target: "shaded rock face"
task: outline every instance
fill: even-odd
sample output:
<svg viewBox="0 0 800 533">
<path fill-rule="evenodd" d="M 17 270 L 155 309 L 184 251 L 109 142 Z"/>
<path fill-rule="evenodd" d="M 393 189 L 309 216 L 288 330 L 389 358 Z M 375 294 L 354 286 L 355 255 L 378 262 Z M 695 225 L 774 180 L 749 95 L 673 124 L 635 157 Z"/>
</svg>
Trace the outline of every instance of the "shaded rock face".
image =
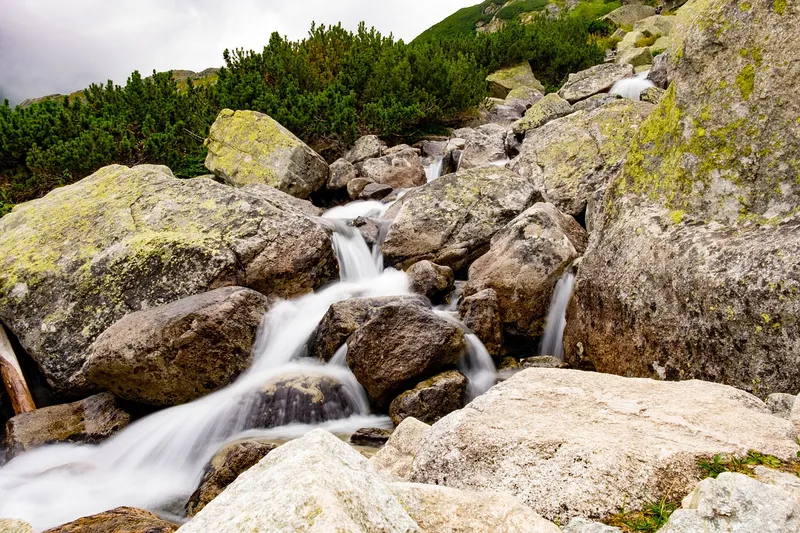
<svg viewBox="0 0 800 533">
<path fill-rule="evenodd" d="M 357 140 L 353 148 L 345 154 L 344 159 L 349 162 L 354 164 L 362 161 L 366 159 L 380 157 L 387 150 L 387 145 L 375 135 L 368 135 L 362 137 Z"/>
<path fill-rule="evenodd" d="M 407 274 L 409 278 L 409 287 L 411 291 L 424 296 L 433 302 L 438 302 L 445 296 L 452 291 L 454 284 L 454 276 L 452 270 L 448 267 L 437 265 L 429 261 L 424 260 L 414 264 L 408 269 Z"/>
<path fill-rule="evenodd" d="M 156 515 L 144 510 L 128 507 L 119 507 L 112 510 L 86 517 L 77 520 L 48 530 L 43 533 L 172 533 L 178 529 L 178 525 L 161 519 Z"/>
<path fill-rule="evenodd" d="M 565 213 L 576 216 L 583 212 L 590 196 L 618 174 L 625 159 L 632 140 L 640 125 L 654 108 L 651 104 L 618 99 L 589 112 L 581 111 L 551 122 L 529 132 L 521 147 L 519 156 L 511 162 L 510 168 L 530 180 L 543 191 L 544 198 Z"/>
<path fill-rule="evenodd" d="M 491 237 L 510 220 L 541 198 L 538 192 L 530 181 L 509 170 L 491 166 L 462 171 L 440 178 L 407 194 L 388 211 L 394 218 L 382 250 L 389 263 L 403 267 L 424 259 L 449 267 L 455 271 L 461 270 L 487 250 Z"/>
<path fill-rule="evenodd" d="M 327 188 L 330 190 L 339 190 L 346 189 L 349 182 L 358 177 L 358 173 L 355 167 L 350 162 L 345 159 L 339 159 L 330 165 L 330 176 L 327 183 Z"/>
<path fill-rule="evenodd" d="M 432 424 L 448 414 L 460 408 L 464 405 L 467 383 L 467 378 L 457 371 L 451 370 L 433 377 L 420 383 L 412 389 L 401 394 L 390 403 L 389 413 L 393 423 L 398 426 L 405 418 L 410 416 L 428 424 Z"/>
<path fill-rule="evenodd" d="M 543 93 L 545 90 L 544 86 L 536 79 L 528 62 L 525 62 L 518 65 L 498 70 L 487 77 L 486 80 L 488 82 L 491 96 L 497 98 L 506 99 L 510 92 L 515 89 L 522 88 L 529 88 Z"/>
<path fill-rule="evenodd" d="M 489 123 L 475 129 L 467 128 L 459 129 L 454 132 L 457 136 L 466 139 L 466 144 L 460 159 L 459 168 L 465 170 L 472 168 L 484 166 L 494 162 L 503 161 L 507 159 L 505 148 L 505 140 L 508 130 L 507 126 L 501 124 Z"/>
<path fill-rule="evenodd" d="M 393 188 L 408 188 L 420 186 L 426 183 L 426 175 L 422 160 L 416 150 L 408 148 L 391 153 L 379 158 L 367 159 L 355 165 L 358 171 L 359 177 L 367 179 L 379 184 L 387 185 Z"/>
<path fill-rule="evenodd" d="M 283 126 L 267 115 L 253 111 L 223 109 L 211 127 L 205 144 L 208 149 L 205 166 L 219 178 L 228 184 L 239 187 L 256 183 L 266 184 L 296 197 L 305 198 L 325 184 L 328 178 L 328 166 L 324 159 Z"/>
<path fill-rule="evenodd" d="M 216 290 L 182 299 L 173 303 L 127 315 L 100 335 L 92 346 L 92 353 L 82 370 L 90 383 L 109 391 L 120 398 L 150 405 L 169 406 L 188 402 L 217 390 L 233 382 L 238 375 L 249 367 L 252 357 L 251 350 L 258 327 L 270 304 L 269 298 L 255 291 L 240 287 L 224 287 Z"/>
<path fill-rule="evenodd" d="M 669 84 L 669 59 L 670 55 L 667 51 L 653 58 L 652 66 L 648 74 L 647 79 L 654 83 L 656 87 L 666 90 Z"/>
<path fill-rule="evenodd" d="M 430 310 L 417 306 L 405 305 L 401 303 L 391 303 L 376 310 L 372 318 L 361 327 L 348 341 L 347 363 L 357 379 L 364 387 L 378 408 L 387 406 L 392 399 L 405 388 L 458 362 L 466 346 L 464 333 L 458 326 L 438 316 Z"/>
<path fill-rule="evenodd" d="M 382 447 L 392 434 L 392 430 L 377 428 L 360 428 L 350 436 L 350 443 L 357 446 Z"/>
<path fill-rule="evenodd" d="M 107 393 L 101 393 L 77 402 L 41 408 L 34 411 L 17 415 L 11 418 L 6 424 L 6 455 L 9 459 L 31 449 L 46 444 L 71 442 L 96 444 L 103 441 L 130 423 L 130 415 L 118 407 L 113 396 Z"/>
<path fill-rule="evenodd" d="M 499 357 L 505 354 L 503 328 L 499 299 L 497 293 L 494 289 L 488 288 L 476 292 L 464 298 L 459 305 L 459 312 L 464 325 L 474 332 L 484 345 L 489 353 L 494 357 Z"/>
<path fill-rule="evenodd" d="M 589 68 L 578 73 L 570 74 L 567 81 L 557 94 L 571 104 L 596 94 L 607 91 L 619 80 L 633 75 L 634 71 L 632 65 L 604 63 Z"/>
<path fill-rule="evenodd" d="M 561 369 L 527 369 L 500 383 L 462 409 L 442 418 L 422 437 L 420 446 L 411 452 L 414 457 L 409 480 L 475 490 L 486 488 L 510 492 L 547 518 L 566 523 L 569 517 L 580 516 L 597 519 L 626 508 L 638 508 L 647 501 L 654 501 L 668 492 L 687 493 L 702 476 L 696 460 L 719 453 L 745 453 L 752 448 L 781 457 L 794 457 L 799 447 L 790 434 L 790 423 L 771 415 L 763 402 L 745 392 L 723 385 L 694 381 L 672 383 Z M 393 436 L 373 461 L 378 466 L 381 452 L 392 449 Z M 598 427 L 615 428 L 611 431 L 597 431 Z"/>
<path fill-rule="evenodd" d="M 764 396 L 772 392 L 796 392 L 800 373 L 800 310 L 798 265 L 800 184 L 797 180 L 800 157 L 800 98 L 775 99 L 774 92 L 800 78 L 800 64 L 786 59 L 786 50 L 800 47 L 800 36 L 796 31 L 800 16 L 796 4 L 776 11 L 770 3 L 754 4 L 751 10 L 741 10 L 736 3 L 710 0 L 683 6 L 671 35 L 676 41 L 670 52 L 671 87 L 634 137 L 622 175 L 608 186 L 603 229 L 579 268 L 565 334 L 567 361 L 592 365 L 599 371 L 674 379 L 700 378 L 734 385 Z M 714 86 L 713 96 L 705 89 Z"/>
<path fill-rule="evenodd" d="M 469 270 L 469 280 L 464 293 L 473 294 L 486 289 L 492 289 L 498 297 L 500 314 L 506 331 L 517 336 L 537 337 L 543 333 L 550 302 L 555 284 L 569 266 L 586 249 L 587 235 L 575 219 L 560 212 L 552 204 L 538 203 L 520 214 L 492 238 L 490 250 L 472 264 Z"/>
<path fill-rule="evenodd" d="M 198 487 L 189 499 L 186 505 L 187 516 L 191 518 L 206 506 L 205 505 L 216 497 L 241 474 L 257 463 L 269 453 L 279 446 L 275 444 L 252 440 L 228 444 L 217 452 L 206 467 L 201 481 Z"/>
<path fill-rule="evenodd" d="M 74 378 L 89 354 L 89 348 L 99 334 L 128 313 L 150 308 L 223 286 L 238 285 L 282 297 L 293 297 L 310 291 L 337 277 L 338 269 L 328 233 L 314 221 L 291 210 L 280 209 L 263 197 L 205 179 L 177 180 L 166 167 L 144 165 L 132 168 L 117 165 L 106 167 L 79 182 L 53 191 L 43 198 L 19 206 L 0 221 L 0 318 L 11 330 L 59 394 L 80 394 L 88 385 Z"/>
<path fill-rule="evenodd" d="M 430 307 L 422 298 L 411 296 L 403 296 L 399 297 L 389 297 L 355 298 L 338 302 L 331 305 L 320 323 L 312 334 L 307 344 L 307 355 L 328 362 L 339 348 L 347 342 L 348 338 L 364 324 L 373 317 L 376 310 L 391 303 L 397 303 L 424 308 Z"/>
</svg>

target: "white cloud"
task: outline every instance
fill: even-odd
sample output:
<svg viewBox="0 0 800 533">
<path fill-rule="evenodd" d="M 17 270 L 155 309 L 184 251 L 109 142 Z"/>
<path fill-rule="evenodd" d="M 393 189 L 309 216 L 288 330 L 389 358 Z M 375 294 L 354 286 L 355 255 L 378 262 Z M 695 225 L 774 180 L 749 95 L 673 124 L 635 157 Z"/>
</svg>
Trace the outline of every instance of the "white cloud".
<svg viewBox="0 0 800 533">
<path fill-rule="evenodd" d="M 274 30 L 293 39 L 304 38 L 312 22 L 328 24 L 342 23 L 347 29 L 355 29 L 361 20 L 385 33 L 409 41 L 425 29 L 460 8 L 473 4 L 478 0 L 288 0 L 284 1 L 232 0 L 221 2 L 209 0 L 45 0 L 4 1 L 0 22 L 0 93 L 16 103 L 28 97 L 71 92 L 94 82 L 103 82 L 109 78 L 121 84 L 134 69 L 147 74 L 153 70 L 186 69 L 197 71 L 222 64 L 222 51 L 227 48 L 262 49 Z"/>
</svg>

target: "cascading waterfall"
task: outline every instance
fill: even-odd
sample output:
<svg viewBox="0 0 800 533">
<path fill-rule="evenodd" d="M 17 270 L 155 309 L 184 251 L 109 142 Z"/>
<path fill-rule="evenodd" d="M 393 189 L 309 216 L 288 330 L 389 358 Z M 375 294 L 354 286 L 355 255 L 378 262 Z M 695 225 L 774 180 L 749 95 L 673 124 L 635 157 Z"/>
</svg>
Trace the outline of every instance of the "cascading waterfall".
<svg viewBox="0 0 800 533">
<path fill-rule="evenodd" d="M 629 99 L 638 101 L 642 92 L 647 89 L 655 86 L 647 77 L 650 71 L 646 71 L 636 75 L 636 76 L 620 80 L 614 84 L 610 91 L 611 94 L 616 94 Z"/>
<path fill-rule="evenodd" d="M 137 421 L 100 445 L 57 444 L 42 447 L 16 457 L 0 469 L 0 517 L 22 519 L 32 524 L 38 531 L 123 505 L 149 509 L 176 520 L 180 520 L 183 504 L 199 482 L 204 466 L 224 442 L 248 436 L 273 439 L 295 438 L 318 426 L 334 432 L 350 433 L 361 427 L 391 427 L 388 417 L 370 415 L 366 394 L 346 365 L 346 345 L 339 349 L 328 365 L 303 357 L 306 342 L 332 303 L 350 298 L 409 294 L 407 276 L 402 272 L 383 268 L 381 255 L 370 250 L 358 230 L 347 225 L 344 219 L 382 215 L 388 207 L 378 202 L 354 202 L 325 213 L 320 221 L 333 229 L 332 241 L 339 261 L 341 281 L 311 294 L 276 304 L 263 319 L 253 350 L 253 365 L 230 386 L 193 402 L 160 411 Z M 270 380 L 296 375 L 328 377 L 341 384 L 349 405 L 346 413 L 335 413 L 326 421 L 315 425 L 292 423 L 266 429 L 251 429 L 248 423 L 257 394 Z M 471 333 L 467 338 L 469 348 L 461 366 L 470 381 L 471 398 L 487 389 L 494 383 L 494 366 L 485 348 Z"/>
<path fill-rule="evenodd" d="M 431 182 L 438 178 L 442 175 L 444 160 L 444 156 L 439 155 L 434 157 L 433 161 L 429 164 L 425 166 L 425 169 L 427 182 Z"/>
<path fill-rule="evenodd" d="M 542 338 L 539 354 L 553 356 L 563 360 L 564 356 L 563 343 L 563 334 L 566 324 L 566 309 L 572 294 L 574 283 L 574 273 L 568 269 L 557 283 L 552 297 L 546 323 L 545 332 Z"/>
</svg>

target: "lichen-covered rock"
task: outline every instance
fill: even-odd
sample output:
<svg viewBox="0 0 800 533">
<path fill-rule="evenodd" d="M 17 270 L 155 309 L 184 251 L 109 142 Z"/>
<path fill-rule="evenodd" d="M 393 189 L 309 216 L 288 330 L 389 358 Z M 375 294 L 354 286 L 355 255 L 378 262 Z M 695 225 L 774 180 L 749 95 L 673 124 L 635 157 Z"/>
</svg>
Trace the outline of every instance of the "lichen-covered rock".
<svg viewBox="0 0 800 533">
<path fill-rule="evenodd" d="M 616 176 L 625 160 L 632 139 L 641 124 L 654 108 L 652 104 L 627 100 L 618 100 L 606 104 L 590 112 L 577 112 L 549 123 L 528 133 L 521 147 L 519 156 L 510 163 L 510 168 L 531 181 L 543 192 L 544 198 L 565 213 L 576 216 L 583 212 L 592 193 L 603 186 L 612 178 Z"/>
<path fill-rule="evenodd" d="M 647 76 L 647 79 L 654 83 L 655 87 L 666 90 L 669 84 L 669 52 L 664 52 L 654 57 L 652 64 Z"/>
<path fill-rule="evenodd" d="M 212 124 L 205 144 L 208 149 L 205 166 L 220 179 L 231 185 L 240 187 L 256 183 L 266 184 L 298 198 L 305 198 L 325 184 L 328 178 L 328 166 L 324 159 L 283 126 L 267 115 L 255 111 L 223 109 Z"/>
<path fill-rule="evenodd" d="M 411 469 L 418 450 L 422 445 L 425 437 L 431 426 L 411 417 L 407 417 L 396 428 L 387 442 L 370 460 L 374 467 L 381 472 L 402 479 L 409 479 L 411 475 Z"/>
<path fill-rule="evenodd" d="M 782 393 L 772 393 L 766 399 L 766 405 L 774 415 L 788 420 L 790 417 L 792 409 L 797 399 L 797 395 Z"/>
<path fill-rule="evenodd" d="M 538 203 L 519 215 L 492 238 L 490 250 L 471 265 L 465 294 L 473 294 L 488 288 L 494 290 L 498 297 L 500 313 L 506 332 L 519 336 L 536 337 L 542 334 L 554 287 L 566 269 L 585 250 L 587 238 L 586 233 L 574 219 L 558 211 L 552 204 Z"/>
<path fill-rule="evenodd" d="M 506 160 L 507 156 L 505 150 L 505 139 L 509 128 L 503 124 L 489 123 L 475 129 L 463 128 L 453 132 L 467 141 L 460 159 L 459 168 L 464 170 Z"/>
<path fill-rule="evenodd" d="M 12 417 L 6 424 L 7 459 L 39 446 L 54 443 L 100 443 L 130 423 L 130 415 L 118 407 L 113 396 L 107 393 L 101 393 L 73 403 L 46 407 Z"/>
<path fill-rule="evenodd" d="M 370 158 L 355 164 L 360 178 L 365 178 L 379 184 L 388 185 L 393 188 L 408 188 L 420 186 L 426 183 L 426 175 L 422 160 L 415 150 L 408 148 L 392 152 L 379 158 Z"/>
<path fill-rule="evenodd" d="M 346 189 L 349 182 L 358 177 L 358 173 L 354 165 L 345 159 L 342 158 L 337 160 L 330 165 L 330 175 L 327 184 L 327 188 L 332 191 Z"/>
<path fill-rule="evenodd" d="M 366 159 L 380 157 L 387 149 L 387 145 L 375 135 L 369 135 L 361 137 L 357 140 L 353 148 L 345 154 L 344 159 L 354 164 L 362 161 Z"/>
<path fill-rule="evenodd" d="M 277 448 L 277 444 L 252 440 L 247 440 L 233 443 L 226 445 L 217 452 L 206 467 L 201 481 L 194 493 L 190 497 L 186 505 L 187 516 L 191 518 L 216 497 L 241 474 L 257 463 L 270 452 Z"/>
<path fill-rule="evenodd" d="M 250 195 L 264 200 L 278 209 L 299 214 L 311 216 L 320 216 L 324 210 L 315 206 L 309 201 L 292 196 L 270 186 L 262 184 L 250 184 L 240 189 Z"/>
<path fill-rule="evenodd" d="M 544 517 L 564 523 L 574 515 L 597 519 L 627 508 L 640 508 L 645 502 L 656 501 L 668 492 L 687 493 L 702 476 L 697 459 L 721 453 L 743 454 L 752 449 L 784 458 L 795 457 L 799 447 L 791 435 L 789 422 L 771 415 L 763 402 L 745 392 L 724 385 L 695 381 L 673 383 L 562 369 L 527 369 L 520 372 L 434 424 L 414 447 L 410 480 L 464 489 L 508 491 Z M 382 451 L 393 449 L 394 435 L 373 461 L 378 467 Z M 614 428 L 603 432 L 597 428 Z"/>
<path fill-rule="evenodd" d="M 437 264 L 450 267 L 455 271 L 462 269 L 487 249 L 491 237 L 509 221 L 542 197 L 530 181 L 509 170 L 491 166 L 462 171 L 442 177 L 408 193 L 390 209 L 388 215 L 394 217 L 382 250 L 390 264 L 405 266 L 426 258 Z"/>
<path fill-rule="evenodd" d="M 634 136 L 622 175 L 608 186 L 602 231 L 579 267 L 564 338 L 567 361 L 594 366 L 598 371 L 673 379 L 697 378 L 730 384 L 764 396 L 772 392 L 795 391 L 800 377 L 800 278 L 798 274 L 800 205 L 800 97 L 774 98 L 775 93 L 800 78 L 800 63 L 786 59 L 787 50 L 800 47 L 800 7 L 793 3 L 780 10 L 768 2 L 752 4 L 747 11 L 731 0 L 702 0 L 684 5 L 671 35 L 676 40 L 670 52 L 671 85 L 657 107 Z"/>
<path fill-rule="evenodd" d="M 130 507 L 119 507 L 109 511 L 86 517 L 71 522 L 45 531 L 44 533 L 172 533 L 178 529 L 178 525 L 164 520 L 152 513 L 144 510 Z"/>
<path fill-rule="evenodd" d="M 604 63 L 589 68 L 578 73 L 570 74 L 567 81 L 557 94 L 571 104 L 602 92 L 606 92 L 618 81 L 634 74 L 633 66 L 624 64 Z"/>
<path fill-rule="evenodd" d="M 10 519 L 0 519 L 0 533 L 34 533 L 33 527 L 29 524 L 20 520 Z"/>
<path fill-rule="evenodd" d="M 357 379 L 364 387 L 378 409 L 388 407 L 390 401 L 400 393 L 424 379 L 457 364 L 466 346 L 465 336 L 461 328 L 424 307 L 395 302 L 376 309 L 371 319 L 353 334 L 348 341 L 347 362 Z"/>
<path fill-rule="evenodd" d="M 248 368 L 252 359 L 251 351 L 257 330 L 271 302 L 267 297 L 253 290 L 240 287 L 224 287 L 209 292 L 188 297 L 166 305 L 126 315 L 100 335 L 92 346 L 92 352 L 82 370 L 88 382 L 113 393 L 116 397 L 144 404 L 160 406 L 170 406 L 189 402 L 232 383 L 239 374 Z"/>
<path fill-rule="evenodd" d="M 227 285 L 242 285 L 268 295 L 291 297 L 311 291 L 337 276 L 338 268 L 327 231 L 312 220 L 291 210 L 280 209 L 262 196 L 204 179 L 177 180 L 166 167 L 144 165 L 132 168 L 116 165 L 104 168 L 77 183 L 56 189 L 41 199 L 22 204 L 0 220 L 0 319 L 10 328 L 59 394 L 80 394 L 88 385 L 76 378 L 96 337 L 124 315 Z"/>
<path fill-rule="evenodd" d="M 425 300 L 415 296 L 401 296 L 397 297 L 384 297 L 354 298 L 338 302 L 331 305 L 320 323 L 310 337 L 307 346 L 307 355 L 328 362 L 339 348 L 347 342 L 348 338 L 372 317 L 377 309 L 394 302 L 426 308 L 431 307 Z"/>
<path fill-rule="evenodd" d="M 639 97 L 641 101 L 654 104 L 658 104 L 661 99 L 665 94 L 663 90 L 657 87 L 649 87 L 641 92 Z"/>
<path fill-rule="evenodd" d="M 603 17 L 604 20 L 608 20 L 619 26 L 630 26 L 640 20 L 656 15 L 656 11 L 653 7 L 637 4 L 628 4 L 620 7 L 612 11 Z"/>
<path fill-rule="evenodd" d="M 541 83 L 536 79 L 528 62 L 521 63 L 521 64 L 499 70 L 487 76 L 486 81 L 488 82 L 491 96 L 505 100 L 512 90 L 525 87 L 533 89 L 543 93 L 545 89 Z"/>
<path fill-rule="evenodd" d="M 542 91 L 531 87 L 517 87 L 509 92 L 505 99 L 506 105 L 518 106 L 522 105 L 525 109 L 529 108 L 545 96 Z"/>
<path fill-rule="evenodd" d="M 409 287 L 411 291 L 424 296 L 433 302 L 437 302 L 444 296 L 452 291 L 454 284 L 454 276 L 452 270 L 448 267 L 437 265 L 427 260 L 423 260 L 414 264 L 406 271 L 409 279 Z"/>
<path fill-rule="evenodd" d="M 389 413 L 393 423 L 398 426 L 405 418 L 412 417 L 428 424 L 432 424 L 451 412 L 460 408 L 464 405 L 467 383 L 466 377 L 456 370 L 450 370 L 419 383 L 412 389 L 401 394 L 390 403 Z"/>
<path fill-rule="evenodd" d="M 525 116 L 512 125 L 512 129 L 515 134 L 523 134 L 532 129 L 537 128 L 554 119 L 570 114 L 573 110 L 571 105 L 556 93 L 551 93 L 541 99 L 526 111 Z"/>
<path fill-rule="evenodd" d="M 676 16 L 654 15 L 634 22 L 634 30 L 642 33 L 646 36 L 654 36 L 658 35 L 663 36 L 668 36 L 673 28 Z"/>
<path fill-rule="evenodd" d="M 617 64 L 621 64 L 630 65 L 634 67 L 638 67 L 652 64 L 652 54 L 649 48 L 644 47 L 640 48 L 635 48 L 635 47 L 620 52 L 617 56 L 616 61 Z"/>
<path fill-rule="evenodd" d="M 481 341 L 489 353 L 494 357 L 502 356 L 505 352 L 502 317 L 500 311 L 500 303 L 497 293 L 493 289 L 488 288 L 465 297 L 459 302 L 459 311 L 462 321 Z"/>
<path fill-rule="evenodd" d="M 658 531 L 665 533 L 725 532 L 729 531 L 756 532 L 773 532 L 778 533 L 800 531 L 800 504 L 787 492 L 777 487 L 766 484 L 740 473 L 724 472 L 716 478 L 709 478 L 701 481 L 689 495 L 684 498 L 681 508 L 674 512 L 667 523 Z"/>
<path fill-rule="evenodd" d="M 600 93 L 575 103 L 572 107 L 573 111 L 578 111 L 582 110 L 588 113 L 606 104 L 620 100 L 622 98 L 620 95 L 608 93 Z"/>
</svg>

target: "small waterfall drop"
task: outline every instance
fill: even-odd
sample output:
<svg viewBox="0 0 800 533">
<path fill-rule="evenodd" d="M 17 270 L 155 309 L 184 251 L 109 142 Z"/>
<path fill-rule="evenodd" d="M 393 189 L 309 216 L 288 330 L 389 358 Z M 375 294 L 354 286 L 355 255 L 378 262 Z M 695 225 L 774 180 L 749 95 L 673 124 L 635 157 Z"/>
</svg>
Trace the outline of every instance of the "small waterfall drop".
<svg viewBox="0 0 800 533">
<path fill-rule="evenodd" d="M 497 370 L 493 360 L 485 347 L 474 333 L 466 333 L 467 352 L 466 355 L 462 360 L 459 366 L 459 370 L 468 378 L 467 399 L 470 401 L 485 392 L 495 384 L 497 379 Z"/>
<path fill-rule="evenodd" d="M 425 166 L 425 170 L 426 174 L 427 182 L 433 181 L 441 176 L 443 168 L 444 161 L 444 157 L 440 155 L 434 157 L 434 160 L 429 164 Z"/>
<path fill-rule="evenodd" d="M 546 323 L 545 332 L 542 338 L 539 355 L 549 355 L 564 360 L 563 339 L 563 334 L 566 323 L 566 310 L 573 291 L 574 281 L 574 273 L 568 269 L 557 283 L 552 297 Z"/>
<path fill-rule="evenodd" d="M 623 79 L 616 82 L 613 86 L 610 91 L 611 94 L 616 94 L 629 99 L 638 101 L 642 92 L 647 89 L 655 86 L 653 82 L 647 79 L 649 71 L 645 71 L 633 77 Z"/>
</svg>

